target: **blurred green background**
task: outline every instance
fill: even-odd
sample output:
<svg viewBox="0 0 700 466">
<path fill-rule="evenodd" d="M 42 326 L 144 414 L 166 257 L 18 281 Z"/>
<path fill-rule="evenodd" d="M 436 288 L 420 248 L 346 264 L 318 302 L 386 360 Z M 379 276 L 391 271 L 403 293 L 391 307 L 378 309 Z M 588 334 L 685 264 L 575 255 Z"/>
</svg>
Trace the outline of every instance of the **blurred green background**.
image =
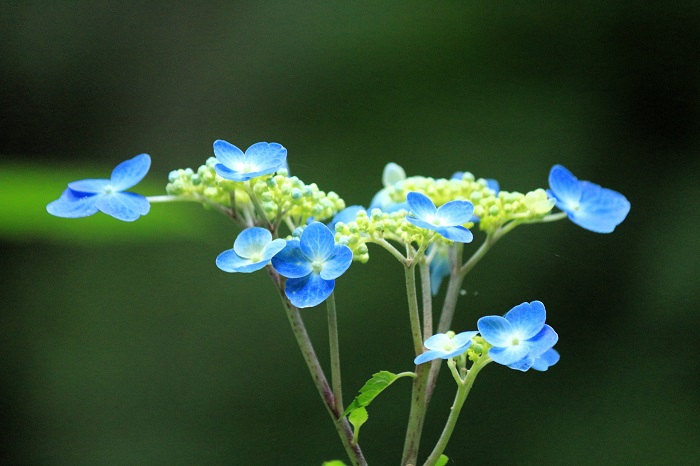
<svg viewBox="0 0 700 466">
<path fill-rule="evenodd" d="M 345 455 L 304 366 L 275 293 L 264 274 L 230 276 L 214 267 L 215 255 L 231 247 L 235 234 L 227 220 L 196 205 L 155 205 L 149 215 L 130 225 L 102 215 L 73 221 L 49 217 L 44 208 L 71 180 L 107 176 L 116 163 L 146 151 L 154 164 L 138 193 L 162 194 L 170 169 L 197 166 L 212 154 L 211 143 L 221 137 L 243 148 L 262 139 L 287 146 L 292 173 L 340 194 L 348 204 L 366 204 L 381 185 L 381 170 L 389 160 L 403 165 L 409 174 L 448 177 L 457 169 L 500 180 L 502 189 L 523 191 L 546 186 L 549 167 L 561 162 L 579 176 L 625 193 L 633 207 L 628 219 L 610 236 L 587 232 L 568 222 L 520 228 L 500 242 L 467 280 L 454 329 L 473 329 L 480 315 L 501 314 L 520 302 L 541 299 L 560 338 L 561 362 L 547 373 L 521 373 L 492 365 L 479 377 L 447 452 L 454 464 L 543 465 L 699 464 L 700 458 L 698 227 L 700 119 L 699 2 L 589 2 L 125 2 L 0 2 L 0 260 L 2 264 L 0 327 L 2 463 L 42 465 L 313 465 Z M 379 249 L 372 249 L 368 265 L 354 265 L 337 286 L 345 392 L 348 399 L 376 370 L 411 371 L 411 346 L 400 265 Z M 398 464 L 408 412 L 411 385 L 403 379 L 374 402 L 361 437 L 372 465 Z M 454 395 L 449 377 L 442 378 L 427 423 L 424 454 L 437 438 Z M 323 362 L 327 361 L 325 310 L 304 310 L 304 317 Z"/>
</svg>

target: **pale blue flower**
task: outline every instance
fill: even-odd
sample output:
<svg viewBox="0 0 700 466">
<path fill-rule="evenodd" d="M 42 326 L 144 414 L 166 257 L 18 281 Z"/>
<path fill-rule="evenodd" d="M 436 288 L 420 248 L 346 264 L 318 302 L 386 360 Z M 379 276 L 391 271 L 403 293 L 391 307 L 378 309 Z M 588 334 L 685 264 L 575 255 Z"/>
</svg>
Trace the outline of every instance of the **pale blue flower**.
<svg viewBox="0 0 700 466">
<path fill-rule="evenodd" d="M 223 140 L 218 140 L 214 142 L 214 153 L 218 162 L 214 167 L 217 174 L 226 179 L 241 182 L 272 173 L 286 166 L 287 150 L 282 145 L 275 143 L 260 142 L 250 146 L 244 153 L 237 147 Z"/>
<path fill-rule="evenodd" d="M 248 273 L 262 269 L 269 263 L 273 256 L 279 252 L 285 247 L 286 243 L 285 239 L 277 239 L 273 240 L 270 231 L 266 229 L 258 227 L 251 227 L 241 232 L 234 242 L 233 249 L 227 250 L 221 253 L 216 260 L 216 265 L 222 270 L 228 272 L 239 272 Z"/>
<path fill-rule="evenodd" d="M 299 239 L 294 238 L 288 241 L 284 249 L 272 258 L 272 264 L 279 274 L 288 278 L 285 287 L 285 294 L 293 305 L 299 308 L 313 307 L 326 300 L 333 291 L 335 284 L 335 279 L 342 275 L 351 265 L 353 255 L 351 250 L 347 246 L 335 243 L 333 233 L 323 224 L 319 222 L 313 222 L 304 229 Z"/>
<path fill-rule="evenodd" d="M 599 233 L 609 233 L 625 219 L 630 209 L 630 203 L 622 194 L 587 181 L 579 181 L 571 172 L 561 165 L 554 165 L 551 170 L 549 176 L 550 189 L 547 193 L 556 200 L 556 206 L 567 214 L 568 218 L 576 224 L 587 230 Z"/>
<path fill-rule="evenodd" d="M 453 358 L 466 352 L 471 344 L 473 337 L 479 332 L 473 331 L 459 333 L 451 337 L 447 334 L 439 333 L 430 337 L 425 341 L 424 346 L 429 350 L 417 356 L 414 360 L 414 364 L 418 365 L 438 358 L 445 359 Z"/>
<path fill-rule="evenodd" d="M 346 208 L 336 214 L 333 218 L 328 224 L 328 228 L 332 231 L 335 231 L 335 225 L 340 222 L 347 224 L 348 223 L 356 220 L 356 216 L 358 212 L 366 209 L 360 205 L 353 205 Z"/>
<path fill-rule="evenodd" d="M 449 256 L 449 246 L 444 243 L 440 242 L 431 244 L 426 251 L 427 256 L 433 255 L 430 265 L 431 294 L 434 296 L 438 294 L 440 286 L 444 278 L 450 275 L 451 271 L 451 266 Z"/>
<path fill-rule="evenodd" d="M 407 199 L 412 216 L 407 216 L 406 220 L 416 226 L 435 231 L 447 239 L 458 242 L 467 243 L 472 241 L 473 237 L 472 233 L 461 225 L 465 223 L 469 222 L 472 217 L 474 207 L 472 203 L 468 201 L 459 200 L 451 201 L 437 208 L 433 202 L 426 196 L 417 192 L 408 192 Z"/>
<path fill-rule="evenodd" d="M 110 179 L 87 179 L 69 183 L 67 188 L 62 194 L 59 199 L 48 204 L 47 211 L 52 215 L 65 218 L 77 218 L 90 216 L 100 211 L 122 221 L 133 221 L 148 213 L 150 209 L 150 204 L 144 196 L 129 192 L 121 192 L 134 186 L 144 178 L 150 168 L 151 160 L 149 155 L 141 154 L 119 164 L 112 172 Z"/>
<path fill-rule="evenodd" d="M 532 367 L 536 359 L 541 356 L 557 342 L 558 336 L 550 326 L 545 324 L 546 314 L 544 306 L 540 301 L 534 301 L 530 303 L 525 302 L 513 308 L 502 317 L 498 316 L 488 316 L 480 318 L 477 323 L 480 334 L 492 347 L 489 351 L 489 356 L 493 361 L 517 370 L 525 371 Z"/>
</svg>

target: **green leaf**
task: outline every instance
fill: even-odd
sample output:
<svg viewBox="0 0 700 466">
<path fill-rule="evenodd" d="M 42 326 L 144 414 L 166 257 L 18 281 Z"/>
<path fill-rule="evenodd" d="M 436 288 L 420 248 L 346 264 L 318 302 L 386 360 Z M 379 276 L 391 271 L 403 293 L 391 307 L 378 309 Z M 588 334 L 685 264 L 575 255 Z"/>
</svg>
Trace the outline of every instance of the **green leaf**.
<svg viewBox="0 0 700 466">
<path fill-rule="evenodd" d="M 399 378 L 399 376 L 388 371 L 381 371 L 374 374 L 371 379 L 366 382 L 364 386 L 360 389 L 360 393 L 348 407 L 344 413 L 345 416 L 359 408 L 368 406 L 374 398 L 395 381 Z"/>
<path fill-rule="evenodd" d="M 339 460 L 332 460 L 330 461 L 324 462 L 322 466 L 346 466 L 346 465 L 343 461 Z"/>
<path fill-rule="evenodd" d="M 359 407 L 351 412 L 348 418 L 349 422 L 353 425 L 354 429 L 353 438 L 353 443 L 357 444 L 359 437 L 359 432 L 360 428 L 368 419 L 368 414 L 367 410 L 363 407 Z"/>
<path fill-rule="evenodd" d="M 446 455 L 445 456 L 444 454 L 440 456 L 435 466 L 444 466 L 448 463 L 449 459 Z"/>
</svg>

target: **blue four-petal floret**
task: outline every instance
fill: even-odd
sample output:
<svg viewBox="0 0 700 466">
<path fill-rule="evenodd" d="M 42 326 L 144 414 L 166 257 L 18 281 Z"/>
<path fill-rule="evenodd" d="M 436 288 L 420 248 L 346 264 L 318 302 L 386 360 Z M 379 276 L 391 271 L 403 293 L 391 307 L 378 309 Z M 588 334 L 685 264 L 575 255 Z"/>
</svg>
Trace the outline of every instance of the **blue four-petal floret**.
<svg viewBox="0 0 700 466">
<path fill-rule="evenodd" d="M 123 191 L 134 186 L 144 178 L 150 168 L 151 160 L 149 154 L 141 154 L 116 166 L 112 172 L 110 179 L 87 179 L 69 183 L 67 188 L 58 199 L 47 205 L 47 211 L 52 215 L 65 218 L 78 218 L 90 216 L 100 211 L 122 221 L 133 221 L 148 213 L 151 205 L 143 195 Z"/>
<path fill-rule="evenodd" d="M 274 173 L 279 170 L 286 167 L 287 150 L 281 144 L 275 143 L 259 142 L 252 145 L 244 152 L 237 147 L 223 140 L 216 140 L 213 145 L 214 153 L 218 162 L 214 167 L 216 173 L 225 179 L 240 182 Z"/>
<path fill-rule="evenodd" d="M 551 170 L 549 176 L 550 189 L 547 193 L 556 200 L 556 206 L 566 213 L 571 221 L 585 229 L 599 233 L 609 233 L 625 219 L 630 209 L 630 204 L 624 195 L 617 192 L 587 181 L 580 181 L 567 169 L 561 165 L 554 165 Z"/>
<path fill-rule="evenodd" d="M 526 371 L 534 365 L 536 360 L 543 357 L 547 351 L 551 349 L 558 340 L 558 335 L 550 326 L 545 324 L 546 312 L 543 304 L 539 301 L 534 301 L 530 303 L 525 302 L 514 307 L 503 316 L 488 316 L 480 318 L 477 322 L 477 326 L 482 337 L 491 345 L 488 355 L 493 361 L 517 370 Z M 545 359 L 538 363 L 538 369 L 546 363 L 548 367 L 557 362 L 550 354 Z"/>
<path fill-rule="evenodd" d="M 438 358 L 445 359 L 453 358 L 462 354 L 467 351 L 472 342 L 472 338 L 479 332 L 473 331 L 468 331 L 452 336 L 442 333 L 435 334 L 424 341 L 424 346 L 429 350 L 417 356 L 414 360 L 414 364 L 418 365 Z"/>
<path fill-rule="evenodd" d="M 458 200 L 450 201 L 437 208 L 433 202 L 426 196 L 417 192 L 409 192 L 407 195 L 407 201 L 412 216 L 407 216 L 406 220 L 412 224 L 421 228 L 429 229 L 435 231 L 444 237 L 455 242 L 468 243 L 472 241 L 473 237 L 472 233 L 462 225 L 470 221 L 473 213 L 474 207 L 472 203 L 468 201 Z"/>
<path fill-rule="evenodd" d="M 335 243 L 333 233 L 323 224 L 319 222 L 313 222 L 304 229 L 299 239 L 295 238 L 287 241 L 286 246 L 276 255 L 272 259 L 272 265 L 279 274 L 288 278 L 285 287 L 285 294 L 293 305 L 299 308 L 313 307 L 326 300 L 333 291 L 335 284 L 335 279 L 342 275 L 351 265 L 353 254 L 349 247 Z"/>
<path fill-rule="evenodd" d="M 234 242 L 233 249 L 226 250 L 219 255 L 216 260 L 216 265 L 222 270 L 228 272 L 237 272 L 250 273 L 261 269 L 269 263 L 273 256 L 279 252 L 285 247 L 286 243 L 285 239 L 272 239 L 272 235 L 269 230 L 258 227 L 250 227 L 241 232 Z"/>
</svg>

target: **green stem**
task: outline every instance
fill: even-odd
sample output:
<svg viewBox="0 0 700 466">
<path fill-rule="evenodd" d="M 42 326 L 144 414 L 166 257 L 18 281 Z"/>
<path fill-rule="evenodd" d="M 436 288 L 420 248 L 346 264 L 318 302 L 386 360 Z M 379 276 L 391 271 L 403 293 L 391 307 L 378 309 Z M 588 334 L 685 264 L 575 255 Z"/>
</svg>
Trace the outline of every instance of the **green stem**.
<svg viewBox="0 0 700 466">
<path fill-rule="evenodd" d="M 416 465 L 425 416 L 426 400 L 426 387 L 428 379 L 429 369 L 429 364 L 421 364 L 416 367 L 416 376 L 413 381 L 411 405 L 401 465 L 410 466 Z"/>
<path fill-rule="evenodd" d="M 326 407 L 348 456 L 354 466 L 368 466 L 360 447 L 357 443 L 353 443 L 353 431 L 347 419 L 342 417 L 342 411 L 338 412 L 336 408 L 335 399 L 315 352 L 298 309 L 292 305 L 284 293 L 284 283 L 279 275 L 272 267 L 268 265 L 267 270 L 280 295 L 284 308 L 302 355 L 311 374 L 314 383 Z"/>
<path fill-rule="evenodd" d="M 390 243 L 383 238 L 378 236 L 376 237 L 372 237 L 371 241 L 381 246 L 385 249 L 400 262 L 404 265 L 406 265 L 407 259 Z"/>
<path fill-rule="evenodd" d="M 402 465 L 412 465 L 416 464 L 424 420 L 426 387 L 429 371 L 427 364 L 421 364 L 416 367 L 416 376 L 413 382 L 411 404 L 402 460 Z M 405 266 L 405 279 L 414 349 L 416 356 L 423 352 L 423 341 L 421 337 L 420 320 L 417 298 L 415 275 L 415 266 Z"/>
<path fill-rule="evenodd" d="M 419 269 L 421 280 L 421 293 L 423 304 L 423 342 L 431 336 L 432 336 L 433 318 L 432 309 L 432 295 L 431 284 L 430 269 L 427 261 L 422 261 L 419 265 Z"/>
<path fill-rule="evenodd" d="M 331 378 L 336 412 L 340 413 L 344 413 L 344 408 L 342 396 L 341 370 L 340 365 L 339 343 L 336 308 L 334 293 L 332 293 L 327 300 L 329 341 L 330 345 L 331 373 Z"/>
<path fill-rule="evenodd" d="M 251 181 L 247 181 L 245 184 L 245 188 L 258 215 L 259 219 L 268 230 L 272 230 L 273 229 L 272 225 L 268 219 L 254 191 Z"/>
<path fill-rule="evenodd" d="M 466 378 L 462 381 L 454 366 L 454 361 L 451 367 L 453 375 L 458 382 L 458 390 L 447 421 L 442 433 L 435 447 L 424 464 L 424 466 L 431 466 L 435 465 L 444 451 L 449 441 L 452 434 L 461 410 L 468 395 L 479 372 L 483 367 L 491 361 L 487 356 L 481 356 L 474 364 L 467 374 Z"/>
</svg>

